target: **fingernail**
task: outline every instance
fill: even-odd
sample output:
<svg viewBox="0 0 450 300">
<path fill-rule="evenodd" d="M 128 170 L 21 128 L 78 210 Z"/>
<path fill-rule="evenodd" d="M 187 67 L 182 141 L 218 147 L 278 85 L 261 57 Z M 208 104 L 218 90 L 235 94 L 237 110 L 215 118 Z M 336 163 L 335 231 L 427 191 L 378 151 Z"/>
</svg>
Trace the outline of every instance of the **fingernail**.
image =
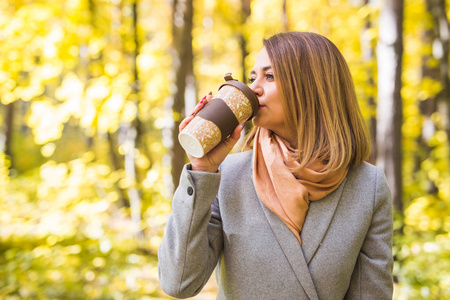
<svg viewBox="0 0 450 300">
<path fill-rule="evenodd" d="M 209 95 L 212 95 L 212 92 L 209 92 Z"/>
</svg>

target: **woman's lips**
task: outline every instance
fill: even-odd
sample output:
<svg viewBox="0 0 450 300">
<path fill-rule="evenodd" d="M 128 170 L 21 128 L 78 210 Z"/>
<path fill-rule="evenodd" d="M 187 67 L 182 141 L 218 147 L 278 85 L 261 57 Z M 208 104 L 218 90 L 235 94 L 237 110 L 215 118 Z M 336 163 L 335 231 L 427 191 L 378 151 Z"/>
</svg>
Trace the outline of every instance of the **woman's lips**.
<svg viewBox="0 0 450 300">
<path fill-rule="evenodd" d="M 258 109 L 261 109 L 266 106 L 262 105 L 259 105 Z"/>
</svg>

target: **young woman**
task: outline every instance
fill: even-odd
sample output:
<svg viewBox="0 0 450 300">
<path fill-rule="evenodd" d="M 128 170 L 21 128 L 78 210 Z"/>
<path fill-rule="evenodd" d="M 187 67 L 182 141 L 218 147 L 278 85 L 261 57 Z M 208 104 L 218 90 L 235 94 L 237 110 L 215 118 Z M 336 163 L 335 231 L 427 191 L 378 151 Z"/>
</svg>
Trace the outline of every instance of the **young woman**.
<svg viewBox="0 0 450 300">
<path fill-rule="evenodd" d="M 259 110 L 253 120 L 255 127 L 247 142 L 248 151 L 228 155 L 241 134 L 242 126 L 237 127 L 231 136 L 202 158 L 189 157 L 191 163 L 186 165 L 173 200 L 173 208 L 159 252 L 159 276 L 163 290 L 174 297 L 185 298 L 199 293 L 215 268 L 219 288 L 217 299 L 392 299 L 392 211 L 389 188 L 382 170 L 364 162 L 370 150 L 368 133 L 358 105 L 352 80 L 347 64 L 335 45 L 323 36 L 314 33 L 290 32 L 278 34 L 266 40 L 251 72 L 251 88 L 258 97 L 260 104 Z M 208 96 L 179 127 L 184 127 L 212 96 Z"/>
</svg>

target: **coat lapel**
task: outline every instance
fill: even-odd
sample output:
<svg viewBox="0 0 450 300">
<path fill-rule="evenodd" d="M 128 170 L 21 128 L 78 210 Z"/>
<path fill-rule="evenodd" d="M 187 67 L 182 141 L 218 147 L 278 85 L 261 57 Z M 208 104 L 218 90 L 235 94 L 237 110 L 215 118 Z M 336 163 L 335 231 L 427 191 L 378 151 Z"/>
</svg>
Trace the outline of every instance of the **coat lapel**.
<svg viewBox="0 0 450 300">
<path fill-rule="evenodd" d="M 310 300 L 319 300 L 318 296 L 310 273 L 304 257 L 302 251 L 301 247 L 296 237 L 277 215 L 276 215 L 266 207 L 264 203 L 258 198 L 267 219 L 273 231 L 276 238 L 299 281 L 303 287 Z"/>
<path fill-rule="evenodd" d="M 322 199 L 310 203 L 310 204 L 303 228 L 301 234 L 302 248 L 306 262 L 308 265 L 318 249 L 329 227 L 342 194 L 347 179 L 346 177 L 337 189 Z"/>
</svg>

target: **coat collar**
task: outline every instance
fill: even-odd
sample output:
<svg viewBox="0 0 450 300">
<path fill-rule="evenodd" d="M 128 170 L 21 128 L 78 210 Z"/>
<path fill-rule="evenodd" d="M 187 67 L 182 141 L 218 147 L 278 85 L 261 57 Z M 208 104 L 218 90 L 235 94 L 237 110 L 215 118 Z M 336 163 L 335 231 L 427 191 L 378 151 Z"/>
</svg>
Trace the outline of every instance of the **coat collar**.
<svg viewBox="0 0 450 300">
<path fill-rule="evenodd" d="M 347 179 L 346 177 L 337 189 L 322 199 L 311 202 L 308 210 L 301 234 L 302 248 L 305 259 L 308 265 L 318 249 L 329 227 L 334 215 Z"/>
</svg>

